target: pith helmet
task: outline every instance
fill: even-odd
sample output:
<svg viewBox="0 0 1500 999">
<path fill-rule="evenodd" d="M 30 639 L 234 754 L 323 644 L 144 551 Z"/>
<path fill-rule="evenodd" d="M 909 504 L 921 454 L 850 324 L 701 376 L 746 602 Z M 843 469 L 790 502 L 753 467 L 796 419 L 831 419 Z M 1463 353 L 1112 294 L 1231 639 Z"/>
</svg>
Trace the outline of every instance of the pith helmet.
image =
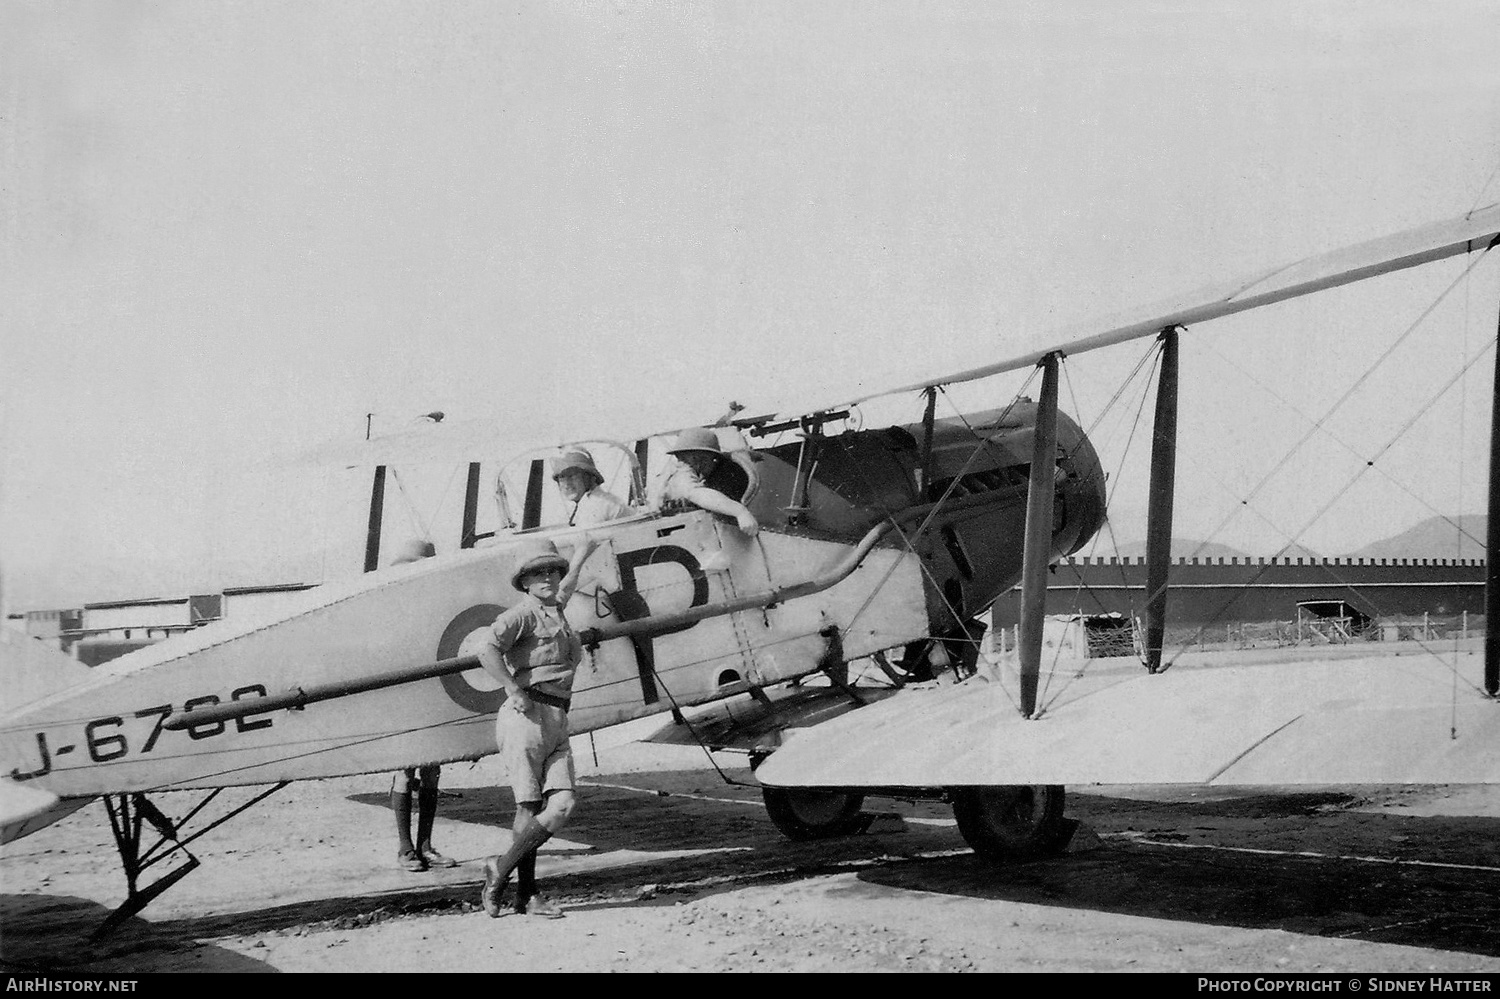
<svg viewBox="0 0 1500 999">
<path fill-rule="evenodd" d="M 514 589 L 525 592 L 522 582 L 524 576 L 535 571 L 551 568 L 566 572 L 569 563 L 558 552 L 552 541 L 538 539 L 525 542 L 516 549 L 514 557 L 516 567 L 511 576 L 511 583 Z"/>
<path fill-rule="evenodd" d="M 597 469 L 589 452 L 580 448 L 566 450 L 550 461 L 552 478 L 555 480 L 567 471 L 576 470 L 584 472 L 592 481 L 592 487 L 603 484 L 603 476 Z"/>
<path fill-rule="evenodd" d="M 401 546 L 390 564 L 395 565 L 404 564 L 418 561 L 436 554 L 435 547 L 431 542 L 419 539 L 410 539 Z"/>
<path fill-rule="evenodd" d="M 703 428 L 690 428 L 680 432 L 668 453 L 675 454 L 685 452 L 704 452 L 717 455 L 721 453 L 721 448 L 717 436 L 711 429 Z"/>
</svg>

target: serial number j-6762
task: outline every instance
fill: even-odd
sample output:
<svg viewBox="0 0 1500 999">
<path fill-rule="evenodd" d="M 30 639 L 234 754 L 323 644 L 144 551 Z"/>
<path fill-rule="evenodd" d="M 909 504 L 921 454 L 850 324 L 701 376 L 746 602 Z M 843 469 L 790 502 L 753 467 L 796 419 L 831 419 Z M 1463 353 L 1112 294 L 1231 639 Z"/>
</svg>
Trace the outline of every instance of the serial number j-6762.
<svg viewBox="0 0 1500 999">
<path fill-rule="evenodd" d="M 54 757 L 60 758 L 76 751 L 81 745 L 94 763 L 106 763 L 120 759 L 132 753 L 145 754 L 153 752 L 164 734 L 164 723 L 177 709 L 170 703 L 140 709 L 129 716 L 113 715 L 90 719 L 83 726 L 81 739 L 71 739 L 65 734 L 53 740 L 55 747 L 49 745 L 48 732 L 36 732 L 37 749 L 40 757 L 40 767 L 28 772 L 13 767 L 9 776 L 18 781 L 34 779 L 52 772 Z M 184 731 L 190 740 L 210 739 L 225 733 L 231 722 L 219 720 L 186 727 Z M 232 720 L 235 731 L 243 733 L 271 727 L 274 721 L 267 713 L 251 713 Z M 231 701 L 268 696 L 263 684 L 253 684 L 234 689 L 229 696 Z M 222 700 L 216 693 L 188 699 L 179 710 L 186 712 L 219 704 Z M 131 737 L 139 741 L 133 749 Z"/>
</svg>

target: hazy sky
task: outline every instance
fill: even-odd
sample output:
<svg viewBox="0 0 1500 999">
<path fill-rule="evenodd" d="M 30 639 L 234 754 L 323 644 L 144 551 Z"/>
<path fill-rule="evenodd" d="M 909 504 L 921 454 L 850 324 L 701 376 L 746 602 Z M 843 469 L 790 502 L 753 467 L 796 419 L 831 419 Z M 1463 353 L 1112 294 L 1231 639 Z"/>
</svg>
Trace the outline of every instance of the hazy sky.
<svg viewBox="0 0 1500 999">
<path fill-rule="evenodd" d="M 762 410 L 788 398 L 837 399 L 1014 354 L 1046 329 L 1500 200 L 1500 3 L 1435 3 L 834 3 L 80 2 L 0 3 L 0 531 L 7 603 L 17 609 L 357 569 L 364 475 L 292 466 L 286 460 L 324 441 L 404 429 L 427 410 L 573 438 L 714 419 L 732 398 Z M 1459 260 L 1415 276 L 1206 326 L 1185 339 L 1180 533 L 1214 540 L 1270 554 L 1379 450 L 1494 332 L 1499 268 L 1487 260 L 1339 412 L 1332 451 L 1299 453 L 1276 483 L 1239 504 L 1308 425 L 1254 382 L 1316 417 L 1331 405 L 1464 267 Z M 1326 554 L 1350 550 L 1431 514 L 1482 511 L 1492 359 L 1487 356 L 1346 497 L 1301 540 Z M 1135 538 L 1143 436 L 1125 453 L 1140 393 L 1129 389 L 1097 436 L 1121 493 L 1116 532 Z M 1063 402 L 1090 424 L 1145 350 L 1143 344 L 1070 360 Z M 410 491 L 451 519 L 463 489 L 449 468 L 408 473 Z M 1001 380 L 954 394 L 967 404 L 1003 405 L 1025 379 Z M 918 420 L 919 403 L 900 399 L 892 418 Z"/>
</svg>

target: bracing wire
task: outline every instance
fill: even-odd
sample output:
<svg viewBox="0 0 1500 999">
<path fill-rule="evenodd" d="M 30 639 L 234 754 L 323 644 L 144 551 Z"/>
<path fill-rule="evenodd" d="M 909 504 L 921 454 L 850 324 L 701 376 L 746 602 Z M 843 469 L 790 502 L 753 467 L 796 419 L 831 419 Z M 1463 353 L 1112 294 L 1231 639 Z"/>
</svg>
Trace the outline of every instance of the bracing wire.
<svg viewBox="0 0 1500 999">
<path fill-rule="evenodd" d="M 1272 561 L 1290 548 L 1296 537 L 1300 537 L 1319 520 L 1358 482 L 1369 469 L 1415 426 L 1418 422 L 1455 383 L 1460 382 L 1471 367 L 1486 356 L 1495 345 L 1488 342 L 1468 359 L 1461 368 L 1411 417 L 1395 433 L 1375 454 L 1366 465 L 1359 470 L 1292 535 L 1292 539 L 1279 551 Z M 1179 655 L 1200 638 L 1207 628 L 1221 619 L 1230 605 L 1226 604 L 1215 616 L 1198 628 L 1192 639 L 1178 651 Z M 1267 572 L 1270 566 L 1262 566 L 1246 585 L 1251 585 Z M 1423 642 L 1418 642 L 1424 650 L 1436 657 L 1436 653 Z M 1450 670 L 1457 676 L 1456 666 L 1449 666 Z M 1350 585 L 1347 581 L 1335 577 L 1337 581 Z"/>
<path fill-rule="evenodd" d="M 970 423 L 945 391 L 944 398 L 968 431 L 980 443 L 971 452 L 963 465 L 954 476 L 926 519 L 914 530 L 908 533 L 891 517 L 892 526 L 902 545 L 902 558 L 910 554 L 916 554 L 915 538 L 922 536 L 957 487 L 962 477 L 985 450 L 991 446 L 991 441 Z M 875 596 L 885 585 L 900 563 L 899 558 L 885 572 L 850 619 L 850 628 L 871 605 Z M 930 568 L 919 560 L 918 565 L 955 621 L 962 622 L 963 616 L 937 584 Z M 1035 369 L 1026 382 L 1002 411 L 996 422 L 1002 422 L 1020 400 L 1036 374 Z M 853 462 L 868 487 L 873 487 L 859 462 Z M 926 636 L 933 640 L 941 636 Z M 1010 691 L 1006 691 L 1006 696 L 1011 697 Z"/>
<path fill-rule="evenodd" d="M 979 441 L 981 446 L 976 448 L 970 455 L 969 459 L 950 485 L 949 489 L 939 501 L 928 521 L 937 514 L 942 502 L 946 500 L 960 477 L 971 467 L 973 462 L 989 443 L 989 439 L 982 434 L 973 426 L 948 393 L 939 386 L 943 392 L 945 400 L 968 431 Z M 1128 388 L 1148 362 L 1154 362 L 1158 352 L 1149 347 L 1140 357 L 1130 375 L 1121 384 L 1092 425 L 1096 428 L 1120 400 Z M 1011 403 L 1004 412 L 1009 413 L 1036 375 L 1037 369 L 1033 369 L 1031 375 Z M 1137 407 L 1136 420 L 1131 432 L 1132 439 L 1139 423 L 1141 409 L 1144 405 L 1144 392 Z M 1069 391 L 1072 398 L 1075 412 L 1079 410 L 1076 394 L 1069 375 Z M 1060 647 L 1053 663 L 1054 669 L 1049 672 L 1049 685 L 1051 673 L 1056 672 L 1056 660 L 1061 654 Z M 919 535 L 928 526 L 925 522 L 915 533 Z M 912 544 L 902 531 L 903 539 L 908 545 Z M 1041 706 L 1041 699 L 1046 690 L 1039 692 L 1039 706 Z M 1014 698 L 1007 689 L 1006 693 L 1014 703 Z M 950 613 L 955 613 L 950 604 L 949 609 Z M 947 604 L 946 595 L 943 595 L 944 603 Z M 1060 690 L 1058 696 L 1062 695 Z"/>
<path fill-rule="evenodd" d="M 1459 457 L 1456 470 L 1457 494 L 1461 499 L 1464 495 L 1466 458 L 1467 379 L 1460 381 L 1459 423 L 1458 435 L 1459 441 Z M 1454 635 L 1452 651 L 1453 661 L 1450 694 L 1450 739 L 1457 739 L 1458 675 L 1459 638 Z M 1465 282 L 1463 312 L 1463 336 L 1461 356 L 1467 356 L 1469 351 L 1469 337 L 1472 314 L 1472 282 Z M 1461 551 L 1464 533 L 1460 522 L 1455 539 L 1455 561 Z"/>
<path fill-rule="evenodd" d="M 1130 430 L 1117 467 L 1113 485 L 1106 496 L 1106 511 L 1113 502 L 1113 490 L 1118 489 L 1123 476 L 1124 463 L 1129 455 L 1146 406 L 1146 392 L 1160 359 L 1159 341 L 1153 341 L 1111 399 L 1106 411 L 1122 398 L 1126 387 L 1137 379 L 1149 359 L 1151 366 L 1144 381 Z M 1047 681 L 1037 693 L 1038 710 L 1043 710 L 1063 695 L 1074 680 L 1083 678 L 1085 670 L 1080 669 L 1058 689 L 1055 695 L 1048 699 L 1052 676 L 1058 672 L 1056 667 L 1061 658 L 1062 647 L 1059 643 Z M 1078 594 L 1086 589 L 1087 585 L 1080 574 L 1078 588 L 1075 592 L 1075 606 L 1082 606 Z M 1080 411 L 1070 376 L 1067 381 L 1075 412 Z M 1109 531 L 1112 545 L 1119 550 L 1114 538 L 1112 522 L 1106 517 L 1105 529 Z M 1121 583 L 1126 581 L 1125 568 L 1120 565 Z M 1097 427 L 1106 414 L 1102 412 L 1093 425 Z"/>
<path fill-rule="evenodd" d="M 1384 479 L 1434 516 L 1438 517 L 1455 529 L 1461 538 L 1466 537 L 1474 543 L 1482 546 L 1484 541 L 1465 530 L 1462 524 L 1438 509 L 1383 467 L 1377 467 L 1373 470 Z M 1214 347 L 1210 341 L 1205 340 L 1201 343 L 1225 364 L 1235 369 L 1238 374 L 1256 386 L 1287 409 L 1310 424 L 1316 424 L 1316 420 L 1293 402 L 1237 364 Z M 1368 461 L 1368 455 L 1325 425 L 1323 429 L 1323 435 L 1343 448 L 1347 453 L 1361 461 Z M 1261 514 L 1256 514 L 1270 526 L 1286 536 L 1276 524 Z M 1464 350 L 1467 355 L 1467 345 Z"/>
<path fill-rule="evenodd" d="M 896 523 L 893 515 L 888 515 L 895 530 L 905 546 L 908 553 L 915 553 L 915 547 L 910 537 L 919 537 L 926 533 L 933 520 L 957 488 L 962 478 L 974 464 L 978 457 L 989 445 L 988 439 L 979 434 L 967 421 L 963 420 L 965 427 L 983 444 L 973 450 L 963 465 L 954 475 L 942 495 L 933 505 L 932 509 L 910 536 Z M 886 581 L 899 563 L 893 563 L 850 620 L 850 627 L 863 614 L 874 598 L 874 594 Z M 1020 400 L 1022 394 L 1036 376 L 1035 368 L 1021 389 L 1003 411 L 1000 417 L 1002 421 Z M 944 399 L 948 399 L 946 391 Z"/>
<path fill-rule="evenodd" d="M 1496 163 L 1488 176 L 1483 183 L 1479 186 L 1477 194 L 1468 211 L 1472 212 L 1477 209 L 1480 205 L 1481 200 L 1485 197 L 1485 192 L 1500 172 L 1500 157 L 1497 157 Z"/>
<path fill-rule="evenodd" d="M 1333 402 L 1324 414 L 1284 453 L 1282 457 L 1239 502 L 1245 508 L 1295 456 L 1309 440 L 1322 431 L 1324 425 L 1391 356 L 1397 348 L 1410 337 L 1447 297 L 1473 270 L 1488 253 L 1487 249 L 1477 254 L 1469 264 L 1387 348 L 1380 356 L 1373 361 L 1353 384 Z M 1228 524 L 1237 516 L 1239 511 L 1235 508 L 1225 517 L 1202 543 L 1206 544 L 1220 535 Z"/>
<path fill-rule="evenodd" d="M 407 488 L 399 470 L 393 467 L 391 473 L 398 486 L 408 518 L 420 539 L 432 541 L 431 531 Z"/>
<path fill-rule="evenodd" d="M 430 542 L 434 540 L 430 526 L 408 489 L 398 469 L 392 467 L 391 472 L 396 482 L 406 510 L 408 518 L 420 539 Z M 459 466 L 454 466 L 433 509 L 433 517 L 440 513 L 458 473 Z"/>
<path fill-rule="evenodd" d="M 1436 404 L 1438 400 L 1449 391 L 1455 381 L 1461 381 L 1464 374 L 1489 350 L 1489 345 L 1466 361 L 1459 373 L 1436 393 L 1432 400 L 1418 410 L 1417 414 L 1398 430 L 1395 436 L 1372 457 L 1365 455 L 1330 432 L 1325 425 L 1332 416 L 1394 351 L 1396 347 L 1410 336 L 1452 292 L 1461 282 L 1468 291 L 1470 284 L 1465 280 L 1488 252 L 1487 246 L 1436 298 L 1406 330 L 1370 366 L 1355 384 L 1338 399 L 1318 421 L 1298 412 L 1314 426 L 1286 453 L 1278 464 L 1246 495 L 1239 498 L 1238 508 L 1252 510 L 1274 527 L 1278 526 L 1250 505 L 1250 501 L 1266 484 L 1315 433 L 1321 432 L 1332 437 L 1348 450 L 1360 457 L 1365 465 L 1334 498 L 1320 510 L 1298 531 L 1288 532 L 1278 528 L 1278 533 L 1290 540 L 1277 554 L 1278 558 L 1284 552 L 1314 523 L 1324 515 L 1334 502 L 1345 494 L 1366 471 L 1373 469 L 1394 482 L 1394 478 L 1377 464 L 1376 459 L 1382 456 L 1400 439 L 1406 435 L 1420 418 Z M 1229 607 L 1227 603 L 1216 615 L 1198 629 L 1196 633 L 1178 651 L 1172 661 L 1200 638 L 1205 630 L 1222 617 Z M 1212 541 L 1239 509 L 1228 516 L 1203 543 Z M 1264 566 L 1250 581 L 1252 585 L 1267 570 Z M 1460 524 L 1454 524 L 1461 537 L 1468 534 Z M 1456 664 L 1450 668 L 1457 682 Z M 1148 594 L 1145 598 L 1149 601 L 1154 594 Z M 1353 585 L 1344 580 L 1339 580 L 1346 585 Z"/>
<path fill-rule="evenodd" d="M 675 718 L 681 721 L 688 729 L 690 734 L 722 781 L 728 785 L 753 787 L 758 785 L 736 780 L 727 775 L 714 758 L 712 751 L 683 711 L 682 707 L 670 690 L 661 674 L 653 672 L 654 680 L 671 702 Z"/>
<path fill-rule="evenodd" d="M 1144 409 L 1151 376 L 1155 374 L 1160 354 L 1154 343 L 1127 378 L 1127 382 L 1135 379 L 1145 365 L 1145 360 L 1150 359 L 1152 363 L 1147 375 L 1126 442 L 1112 478 L 1112 483 L 1106 495 L 1106 511 L 1113 506 L 1115 492 L 1120 486 L 1126 461 L 1128 460 Z M 1111 546 L 1118 552 L 1118 544 L 1114 534 L 1112 521 L 1106 517 L 1105 528 L 1109 532 Z M 1097 534 L 1090 549 L 1091 554 L 1097 551 L 1098 539 Z M 1115 395 L 1115 400 L 1119 398 L 1124 388 L 1123 383 L 1121 391 Z M 1068 382 L 1071 394 L 1071 381 Z M 1122 566 L 1122 583 L 1124 575 Z M 1101 413 L 1101 420 L 1105 414 Z"/>
<path fill-rule="evenodd" d="M 1157 352 L 1149 347 L 1141 356 L 1129 376 L 1124 380 L 1091 426 L 1097 428 L 1108 414 L 1121 399 L 1130 385 L 1149 361 L 1154 362 Z M 956 404 L 945 391 L 943 396 L 968 431 L 984 444 L 988 444 L 988 439 L 979 433 L 969 422 L 967 418 L 958 408 Z M 1044 708 L 1043 699 L 1050 685 L 1052 675 L 1057 672 L 1056 666 L 1060 659 L 1062 651 L 1060 645 L 1055 654 L 1049 675 L 1047 687 L 1038 692 L 1038 708 Z M 1072 399 L 1075 413 L 1080 413 L 1076 392 L 1072 383 L 1071 376 L 1067 374 L 1067 368 L 1063 365 L 1065 376 L 1068 380 L 1068 390 Z M 1138 405 L 1135 423 L 1132 427 L 1131 436 L 1133 437 L 1140 418 L 1140 409 L 1144 404 L 1144 393 L 1142 393 L 1142 402 Z M 971 462 L 983 448 L 977 448 L 970 458 Z M 1027 384 L 1034 378 L 1037 369 L 1033 369 L 1033 373 Z M 1007 696 L 1014 700 L 1009 691 L 1006 691 Z M 1061 689 L 1056 696 L 1061 696 Z M 1116 484 L 1120 479 L 1117 475 Z M 1081 440 L 1077 446 L 1082 446 Z M 1023 393 L 1026 386 L 1022 386 Z M 1063 690 L 1067 688 L 1065 683 Z M 965 469 L 970 466 L 966 464 Z"/>
</svg>

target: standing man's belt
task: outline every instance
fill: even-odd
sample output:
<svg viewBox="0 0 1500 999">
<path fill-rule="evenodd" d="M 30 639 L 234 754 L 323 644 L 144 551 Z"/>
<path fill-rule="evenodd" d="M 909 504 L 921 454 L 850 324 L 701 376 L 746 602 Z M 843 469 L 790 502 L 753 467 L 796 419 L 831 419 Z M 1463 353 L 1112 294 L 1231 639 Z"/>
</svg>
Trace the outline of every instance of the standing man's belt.
<svg viewBox="0 0 1500 999">
<path fill-rule="evenodd" d="M 530 699 L 538 703 L 568 710 L 570 706 L 570 698 L 562 697 L 536 689 L 525 689 L 524 691 Z"/>
</svg>

